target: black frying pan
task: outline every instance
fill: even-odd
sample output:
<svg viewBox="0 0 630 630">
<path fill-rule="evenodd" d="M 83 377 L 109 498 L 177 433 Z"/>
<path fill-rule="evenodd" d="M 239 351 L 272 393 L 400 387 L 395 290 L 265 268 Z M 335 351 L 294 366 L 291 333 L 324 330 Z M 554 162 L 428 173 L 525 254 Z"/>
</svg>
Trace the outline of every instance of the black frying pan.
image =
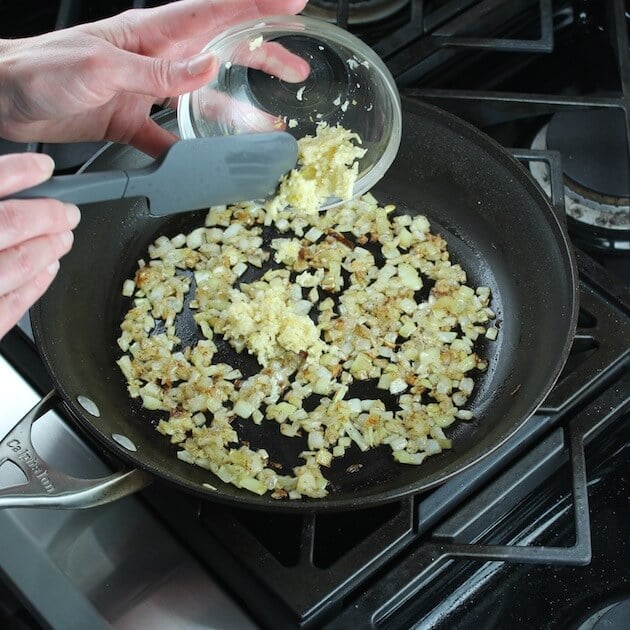
<svg viewBox="0 0 630 630">
<path fill-rule="evenodd" d="M 114 363 L 121 353 L 116 343 L 121 317 L 128 303 L 121 295 L 122 281 L 131 276 L 149 244 L 160 234 L 174 235 L 203 224 L 204 211 L 160 219 L 150 217 L 144 203 L 124 201 L 85 207 L 72 252 L 64 259 L 57 280 L 32 311 L 32 322 L 37 344 L 59 392 L 79 424 L 122 459 L 186 490 L 211 500 L 259 508 L 283 510 L 345 510 L 388 501 L 435 486 L 492 452 L 524 423 L 550 391 L 568 355 L 577 320 L 576 270 L 566 235 L 545 196 L 518 163 L 485 135 L 445 112 L 409 99 L 403 99 L 403 141 L 395 163 L 373 192 L 381 203 L 395 203 L 402 212 L 426 214 L 437 232 L 446 237 L 454 260 L 461 263 L 473 285 L 489 285 L 500 326 L 499 341 L 483 343 L 479 351 L 491 361 L 487 372 L 479 377 L 470 403 L 477 419 L 469 423 L 459 422 L 446 433 L 453 438 L 454 450 L 429 458 L 419 467 L 394 464 L 386 446 L 363 454 L 353 448 L 326 473 L 334 488 L 325 500 L 278 501 L 224 484 L 209 472 L 176 460 L 174 447 L 152 427 L 156 417 L 128 398 L 123 377 Z M 275 459 L 297 466 L 297 454 L 305 445 L 298 440 L 281 437 L 275 422 L 263 422 L 262 427 L 241 426 L 241 431 L 256 447 L 265 447 Z M 87 165 L 87 171 L 136 168 L 147 162 L 147 157 L 127 147 L 108 146 Z M 89 415 L 76 399 L 85 395 L 99 406 L 100 418 Z M 112 438 L 113 433 L 127 437 L 138 450 L 131 452 Z M 347 466 L 362 462 L 359 473 L 346 474 Z M 166 126 L 174 127 L 173 115 L 161 119 Z M 189 325 L 186 335 L 191 342 L 197 333 Z M 238 359 L 246 372 L 248 358 L 243 355 Z M 207 489 L 202 483 L 211 483 L 217 490 Z"/>
</svg>

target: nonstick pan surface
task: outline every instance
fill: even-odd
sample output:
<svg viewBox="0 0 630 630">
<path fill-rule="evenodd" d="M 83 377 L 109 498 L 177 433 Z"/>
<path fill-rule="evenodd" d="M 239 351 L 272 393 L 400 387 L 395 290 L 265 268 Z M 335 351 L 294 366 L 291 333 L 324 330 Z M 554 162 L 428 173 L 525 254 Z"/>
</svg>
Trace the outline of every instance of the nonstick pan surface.
<svg viewBox="0 0 630 630">
<path fill-rule="evenodd" d="M 120 295 L 123 280 L 133 276 L 138 260 L 146 255 L 147 246 L 160 234 L 171 236 L 203 225 L 204 211 L 160 219 L 150 217 L 144 202 L 126 200 L 84 207 L 72 252 L 64 259 L 55 283 L 31 312 L 37 345 L 60 393 L 78 423 L 121 458 L 182 489 L 211 500 L 263 509 L 316 511 L 352 509 L 392 500 L 433 487 L 488 455 L 511 436 L 529 418 L 553 386 L 568 355 L 577 320 L 577 275 L 568 240 L 548 201 L 524 169 L 500 147 L 476 129 L 449 114 L 414 100 L 403 99 L 403 140 L 397 160 L 372 192 L 382 204 L 395 203 L 401 212 L 426 214 L 434 231 L 446 237 L 453 260 L 464 267 L 473 286 L 489 285 L 500 331 L 497 342 L 482 342 L 479 352 L 491 362 L 487 372 L 478 376 L 470 405 L 476 420 L 457 423 L 446 432 L 453 440 L 453 450 L 429 458 L 419 467 L 396 464 L 385 447 L 362 453 L 353 447 L 325 473 L 333 488 L 328 497 L 319 500 L 279 501 L 225 484 L 209 472 L 177 460 L 174 447 L 154 429 L 155 413 L 147 412 L 128 397 L 123 376 L 114 362 L 121 354 L 116 342 L 121 318 L 129 303 Z M 304 447 L 304 441 L 282 437 L 275 422 L 264 422 L 259 428 L 241 422 L 240 433 L 255 446 L 267 448 L 273 460 L 290 466 L 304 463 L 296 457 Z M 131 148 L 111 145 L 95 156 L 86 169 L 92 171 L 144 166 L 150 159 Z M 180 324 L 184 343 L 196 340 L 196 329 L 184 315 Z M 89 414 L 77 401 L 78 396 L 86 396 L 98 405 L 99 417 Z M 251 358 L 233 353 L 229 360 L 250 372 Z M 133 452 L 113 440 L 112 434 L 124 435 L 136 446 Z M 364 464 L 358 472 L 349 475 L 345 468 L 356 463 Z M 174 128 L 173 115 L 160 118 L 163 125 Z"/>
</svg>

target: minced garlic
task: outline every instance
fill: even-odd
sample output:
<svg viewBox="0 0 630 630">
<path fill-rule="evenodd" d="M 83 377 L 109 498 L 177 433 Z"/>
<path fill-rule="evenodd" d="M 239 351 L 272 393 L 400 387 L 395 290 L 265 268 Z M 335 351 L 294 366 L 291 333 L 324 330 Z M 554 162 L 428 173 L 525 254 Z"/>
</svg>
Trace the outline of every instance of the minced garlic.
<svg viewBox="0 0 630 630">
<path fill-rule="evenodd" d="M 226 340 L 244 344 L 250 354 L 255 354 L 261 366 L 266 367 L 275 359 L 282 359 L 287 351 L 304 356 L 304 364 L 317 363 L 327 346 L 321 338 L 319 330 L 308 315 L 295 312 L 296 302 L 291 295 L 288 274 L 284 282 L 268 284 L 264 282 L 248 295 L 241 292 L 215 320 L 214 331 L 223 334 Z"/>
<path fill-rule="evenodd" d="M 261 48 L 261 47 L 263 43 L 263 36 L 261 35 L 256 38 L 250 41 L 249 44 L 249 50 L 253 52 L 257 49 Z"/>
<path fill-rule="evenodd" d="M 360 147 L 361 139 L 357 134 L 339 125 L 332 127 L 321 121 L 317 126 L 315 137 L 308 135 L 298 140 L 298 167 L 282 178 L 277 196 L 266 204 L 267 213 L 273 219 L 279 211 L 289 206 L 297 213 L 306 215 L 315 214 L 329 198 L 339 198 L 345 201 L 352 199 L 355 182 L 358 177 L 359 167 L 358 160 L 365 155 L 366 149 Z"/>
</svg>

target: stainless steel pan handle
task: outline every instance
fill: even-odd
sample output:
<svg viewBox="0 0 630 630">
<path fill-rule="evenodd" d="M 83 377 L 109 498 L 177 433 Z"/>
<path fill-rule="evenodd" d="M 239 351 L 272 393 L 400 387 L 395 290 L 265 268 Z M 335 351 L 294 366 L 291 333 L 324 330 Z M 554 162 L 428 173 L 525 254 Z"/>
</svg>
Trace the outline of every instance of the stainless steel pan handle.
<svg viewBox="0 0 630 630">
<path fill-rule="evenodd" d="M 0 508 L 33 507 L 80 509 L 98 506 L 123 498 L 147 486 L 151 481 L 151 476 L 138 469 L 124 470 L 101 479 L 79 479 L 53 469 L 34 449 L 31 439 L 31 430 L 33 423 L 47 413 L 60 400 L 57 392 L 53 390 L 25 415 L 0 442 L 0 467 L 8 460 L 18 466 L 27 478 L 27 483 L 0 489 Z"/>
</svg>

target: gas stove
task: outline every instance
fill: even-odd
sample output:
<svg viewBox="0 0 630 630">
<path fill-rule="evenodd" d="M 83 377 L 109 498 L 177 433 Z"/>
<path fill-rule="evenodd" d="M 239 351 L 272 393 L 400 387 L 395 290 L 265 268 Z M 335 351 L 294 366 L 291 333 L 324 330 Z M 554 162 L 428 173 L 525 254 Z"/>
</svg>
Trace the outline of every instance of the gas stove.
<svg viewBox="0 0 630 630">
<path fill-rule="evenodd" d="M 290 627 L 469 628 L 476 624 L 494 628 L 626 628 L 630 617 L 630 548 L 627 524 L 630 516 L 630 294 L 630 3 L 621 1 L 478 0 L 311 0 L 305 12 L 333 21 L 361 36 L 382 56 L 404 93 L 451 111 L 494 137 L 530 170 L 569 229 L 580 271 L 580 321 L 569 360 L 557 385 L 532 419 L 496 453 L 437 489 L 405 501 L 355 512 L 315 516 L 266 514 L 205 503 L 157 483 L 119 503 L 81 513 L 16 509 L 0 513 L 0 615 L 28 627 L 211 627 L 215 628 Z M 8 408 L 0 425 L 1 434 L 51 386 L 24 321 L 0 342 L 0 385 Z M 28 35 L 160 2 L 66 0 L 51 3 L 21 2 L 18 8 L 0 4 L 0 37 Z M 77 474 L 100 474 L 114 463 L 58 414 L 48 414 L 34 440 L 49 462 Z M 63 172 L 73 171 L 94 151 L 95 145 L 0 146 L 0 152 L 35 149 L 53 153 Z M 13 480 L 3 466 L 0 483 Z"/>
</svg>

